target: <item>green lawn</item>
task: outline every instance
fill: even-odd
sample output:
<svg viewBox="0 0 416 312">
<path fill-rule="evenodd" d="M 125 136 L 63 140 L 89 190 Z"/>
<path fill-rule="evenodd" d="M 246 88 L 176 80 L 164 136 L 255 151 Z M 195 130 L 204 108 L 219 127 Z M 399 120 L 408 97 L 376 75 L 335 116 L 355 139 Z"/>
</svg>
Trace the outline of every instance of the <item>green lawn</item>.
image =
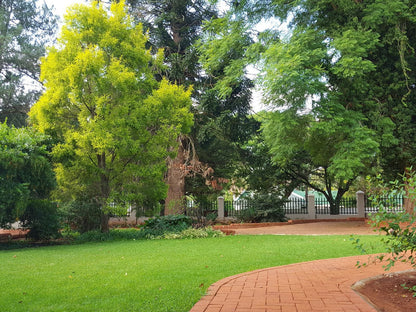
<svg viewBox="0 0 416 312">
<path fill-rule="evenodd" d="M 348 236 L 228 236 L 228 237 L 188 240 L 165 240 L 112 242 L 0 251 L 1 270 L 0 275 L 0 308 L 2 312 L 11 311 L 169 311 L 175 312 L 189 311 L 205 292 L 209 285 L 222 278 L 251 270 L 317 259 L 340 257 L 358 254 Z M 361 240 L 377 244 L 380 238 L 376 236 L 365 236 Z M 382 251 L 380 246 L 377 251 Z"/>
</svg>

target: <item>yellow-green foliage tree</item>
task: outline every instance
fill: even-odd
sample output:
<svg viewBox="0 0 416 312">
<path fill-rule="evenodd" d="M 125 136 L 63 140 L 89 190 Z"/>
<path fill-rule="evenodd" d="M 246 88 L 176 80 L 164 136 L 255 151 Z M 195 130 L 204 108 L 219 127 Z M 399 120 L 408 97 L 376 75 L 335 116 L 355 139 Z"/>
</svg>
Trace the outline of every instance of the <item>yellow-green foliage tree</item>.
<svg viewBox="0 0 416 312">
<path fill-rule="evenodd" d="M 30 111 L 30 120 L 37 129 L 56 138 L 59 142 L 53 150 L 59 189 L 56 193 L 63 202 L 85 198 L 96 201 L 101 210 L 101 231 L 108 231 L 108 215 L 114 212 L 114 206 L 119 208 L 129 203 L 141 203 L 146 200 L 161 200 L 166 194 L 166 186 L 163 181 L 166 157 L 176 151 L 176 139 L 180 133 L 188 133 L 192 124 L 190 90 L 185 90 L 164 80 L 159 82 L 154 79 L 154 73 L 163 63 L 163 52 L 153 56 L 145 46 L 147 39 L 140 24 L 136 25 L 127 13 L 123 2 L 112 4 L 109 11 L 96 1 L 89 6 L 77 5 L 68 10 L 57 46 L 49 49 L 47 57 L 42 60 L 41 77 L 47 90 Z"/>
</svg>

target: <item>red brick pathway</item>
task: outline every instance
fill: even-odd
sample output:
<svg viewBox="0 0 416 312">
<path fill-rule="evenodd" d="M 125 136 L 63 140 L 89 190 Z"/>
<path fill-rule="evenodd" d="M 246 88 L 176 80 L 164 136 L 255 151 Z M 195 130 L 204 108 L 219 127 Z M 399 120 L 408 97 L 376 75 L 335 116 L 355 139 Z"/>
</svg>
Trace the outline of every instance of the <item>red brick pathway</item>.
<svg viewBox="0 0 416 312">
<path fill-rule="evenodd" d="M 206 295 L 189 312 L 309 312 L 313 311 L 340 312 L 372 312 L 377 311 L 351 289 L 351 285 L 360 280 L 385 273 L 381 264 L 372 264 L 358 269 L 355 265 L 357 261 L 368 262 L 368 256 L 356 256 L 343 258 L 319 260 L 258 270 L 225 278 L 211 285 Z M 408 264 L 398 263 L 391 271 L 403 271 L 411 268 Z"/>
</svg>

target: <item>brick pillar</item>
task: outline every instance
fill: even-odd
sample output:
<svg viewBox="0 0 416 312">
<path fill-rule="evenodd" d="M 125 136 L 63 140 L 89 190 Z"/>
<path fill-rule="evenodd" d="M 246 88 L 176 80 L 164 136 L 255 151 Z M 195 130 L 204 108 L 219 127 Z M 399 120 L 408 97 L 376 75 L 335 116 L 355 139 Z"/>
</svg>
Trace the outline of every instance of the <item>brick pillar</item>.
<svg viewBox="0 0 416 312">
<path fill-rule="evenodd" d="M 315 202 L 315 196 L 313 194 L 309 194 L 307 200 L 308 218 L 309 219 L 316 219 Z"/>
<path fill-rule="evenodd" d="M 224 218 L 224 197 L 220 196 L 220 198 L 219 196 L 217 200 L 218 208 L 218 218 L 219 220 L 223 220 Z"/>
<path fill-rule="evenodd" d="M 357 210 L 357 217 L 361 218 L 365 218 L 365 194 L 363 191 L 360 191 L 356 192 Z"/>
</svg>

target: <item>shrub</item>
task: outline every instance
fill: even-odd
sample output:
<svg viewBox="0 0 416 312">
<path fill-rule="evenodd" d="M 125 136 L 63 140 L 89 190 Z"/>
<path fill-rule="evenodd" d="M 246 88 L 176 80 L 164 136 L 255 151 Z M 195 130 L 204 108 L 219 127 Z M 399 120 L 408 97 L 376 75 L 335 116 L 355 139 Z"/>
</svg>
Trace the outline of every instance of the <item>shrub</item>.
<svg viewBox="0 0 416 312">
<path fill-rule="evenodd" d="M 257 212 L 255 208 L 250 206 L 249 207 L 241 210 L 238 216 L 238 220 L 242 222 L 249 223 L 253 222 L 257 222 Z"/>
<path fill-rule="evenodd" d="M 56 184 L 55 177 L 52 166 L 49 160 L 48 149 L 52 146 L 49 137 L 36 133 L 29 128 L 20 128 L 8 127 L 6 122 L 0 124 L 0 227 L 6 227 L 17 220 L 22 218 L 23 213 L 32 200 L 39 199 L 45 199 L 49 197 L 50 191 L 54 189 Z M 34 207 L 31 207 L 25 217 L 27 220 L 33 212 Z M 33 220 L 33 224 L 39 221 Z M 33 201 L 32 205 L 37 205 Z"/>
<path fill-rule="evenodd" d="M 57 210 L 57 205 L 51 201 L 45 200 L 30 200 L 21 219 L 24 226 L 30 229 L 28 236 L 35 240 L 46 240 L 59 237 L 60 224 L 58 215 Z"/>
<path fill-rule="evenodd" d="M 191 227 L 193 222 L 192 218 L 182 215 L 169 215 L 167 216 L 157 217 L 146 220 L 144 224 L 141 227 L 146 236 L 160 236 L 166 233 L 177 233 Z"/>
<path fill-rule="evenodd" d="M 100 229 L 100 225 L 101 211 L 100 206 L 96 202 L 89 200 L 75 200 L 66 205 L 62 208 L 62 212 L 65 216 L 65 222 L 73 229 L 82 233 L 98 230 Z"/>
<path fill-rule="evenodd" d="M 244 222 L 283 222 L 287 220 L 285 215 L 284 208 L 285 200 L 281 198 L 278 194 L 256 194 L 250 201 L 249 207 L 242 210 L 240 214 L 239 219 Z"/>
<path fill-rule="evenodd" d="M 86 232 L 78 235 L 74 233 L 76 235 L 71 235 L 76 242 L 80 243 L 89 242 L 113 241 L 144 239 L 144 235 L 143 231 L 136 229 L 131 229 L 113 229 L 108 232 L 104 233 L 99 230 Z"/>
<path fill-rule="evenodd" d="M 206 219 L 207 221 L 212 223 L 215 222 L 215 221 L 218 217 L 218 213 L 214 212 L 210 213 L 206 216 Z"/>
</svg>

